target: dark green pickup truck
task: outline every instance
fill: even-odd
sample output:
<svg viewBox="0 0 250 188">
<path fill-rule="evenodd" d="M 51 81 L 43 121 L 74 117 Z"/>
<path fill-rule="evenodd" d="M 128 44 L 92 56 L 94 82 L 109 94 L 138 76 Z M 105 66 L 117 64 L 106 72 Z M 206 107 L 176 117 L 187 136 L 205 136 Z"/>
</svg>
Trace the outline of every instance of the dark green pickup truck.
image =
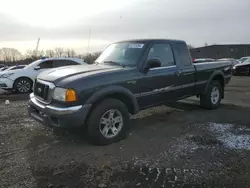
<svg viewBox="0 0 250 188">
<path fill-rule="evenodd" d="M 93 65 L 69 66 L 47 71 L 42 73 L 38 76 L 34 85 L 34 93 L 30 94 L 29 108 L 29 115 L 46 126 L 58 127 L 87 126 L 88 135 L 93 142 L 97 144 L 109 144 L 117 141 L 125 137 L 131 125 L 129 121 L 130 114 L 137 114 L 140 110 L 178 100 L 192 96 L 199 96 L 201 105 L 208 109 L 214 109 L 218 107 L 222 98 L 224 97 L 224 87 L 230 81 L 232 70 L 232 64 L 229 62 L 211 62 L 207 63 L 193 64 L 186 43 L 178 40 L 165 40 L 148 39 L 144 40 L 132 40 L 119 42 L 109 45 L 96 61 Z"/>
</svg>

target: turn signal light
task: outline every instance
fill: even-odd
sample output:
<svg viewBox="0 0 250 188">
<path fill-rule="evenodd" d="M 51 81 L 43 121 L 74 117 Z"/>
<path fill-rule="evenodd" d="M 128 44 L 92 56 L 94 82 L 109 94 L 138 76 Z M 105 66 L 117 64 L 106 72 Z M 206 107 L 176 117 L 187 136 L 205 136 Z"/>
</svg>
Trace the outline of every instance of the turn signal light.
<svg viewBox="0 0 250 188">
<path fill-rule="evenodd" d="M 73 102 L 77 101 L 77 97 L 76 92 L 74 89 L 67 89 L 66 92 L 66 102 Z"/>
</svg>

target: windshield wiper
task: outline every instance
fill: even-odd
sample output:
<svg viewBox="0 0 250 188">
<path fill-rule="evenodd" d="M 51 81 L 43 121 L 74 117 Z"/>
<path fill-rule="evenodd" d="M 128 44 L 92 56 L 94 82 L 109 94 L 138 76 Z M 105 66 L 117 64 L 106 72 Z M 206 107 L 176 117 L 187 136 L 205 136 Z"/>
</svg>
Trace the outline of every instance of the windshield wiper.
<svg viewBox="0 0 250 188">
<path fill-rule="evenodd" d="M 125 65 L 117 63 L 118 62 L 112 61 L 104 61 L 104 63 L 113 64 L 119 65 L 120 66 L 125 67 Z"/>
</svg>

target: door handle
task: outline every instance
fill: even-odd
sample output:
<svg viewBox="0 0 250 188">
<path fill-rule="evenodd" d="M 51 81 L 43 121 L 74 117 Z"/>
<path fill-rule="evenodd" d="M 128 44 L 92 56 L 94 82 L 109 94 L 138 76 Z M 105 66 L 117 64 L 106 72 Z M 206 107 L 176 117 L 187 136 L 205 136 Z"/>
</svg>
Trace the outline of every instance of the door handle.
<svg viewBox="0 0 250 188">
<path fill-rule="evenodd" d="M 178 70 L 174 72 L 174 75 L 179 76 L 182 74 L 182 71 Z"/>
</svg>

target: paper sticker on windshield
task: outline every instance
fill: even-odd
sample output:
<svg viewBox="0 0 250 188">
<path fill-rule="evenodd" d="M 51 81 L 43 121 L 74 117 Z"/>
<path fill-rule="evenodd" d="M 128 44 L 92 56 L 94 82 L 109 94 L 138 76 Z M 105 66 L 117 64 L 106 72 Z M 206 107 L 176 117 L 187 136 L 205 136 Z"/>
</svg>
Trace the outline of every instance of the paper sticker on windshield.
<svg viewBox="0 0 250 188">
<path fill-rule="evenodd" d="M 128 48 L 143 48 L 144 44 L 140 44 L 134 43 L 135 44 L 130 44 Z"/>
</svg>

